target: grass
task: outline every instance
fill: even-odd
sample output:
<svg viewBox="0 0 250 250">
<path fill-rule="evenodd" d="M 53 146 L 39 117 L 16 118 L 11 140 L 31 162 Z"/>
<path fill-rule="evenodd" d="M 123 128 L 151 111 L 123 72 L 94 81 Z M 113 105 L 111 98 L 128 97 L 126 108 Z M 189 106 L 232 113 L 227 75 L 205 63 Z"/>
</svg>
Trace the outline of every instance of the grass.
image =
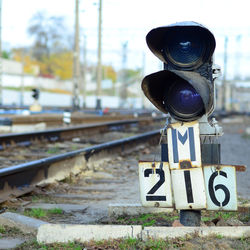
<svg viewBox="0 0 250 250">
<path fill-rule="evenodd" d="M 71 149 L 73 150 L 73 151 L 78 149 L 78 146 L 76 145 L 72 145 Z"/>
<path fill-rule="evenodd" d="M 142 214 L 134 216 L 122 216 L 117 218 L 117 219 L 111 222 L 115 224 L 142 225 L 142 227 L 151 226 L 156 226 L 162 224 L 167 225 L 165 226 L 170 226 L 174 220 L 178 219 L 180 217 L 175 213 L 168 214 L 162 213 L 158 213 L 160 214 Z"/>
<path fill-rule="evenodd" d="M 7 231 L 6 230 L 4 226 L 0 225 L 0 233 L 3 234 Z"/>
<path fill-rule="evenodd" d="M 223 235 L 219 234 L 217 234 L 216 237 L 218 239 L 223 239 L 225 237 Z"/>
<path fill-rule="evenodd" d="M 131 225 L 142 225 L 142 227 L 153 226 L 172 226 L 173 221 L 179 219 L 179 215 L 176 211 L 171 213 L 147 214 L 143 214 L 132 216 L 130 216 L 124 215 L 117 218 L 111 219 L 113 220 L 109 223 L 115 224 L 119 224 L 124 225 L 124 224 Z M 250 214 L 248 213 L 231 212 L 215 211 L 202 211 L 202 214 L 201 221 L 205 222 L 222 219 L 226 221 L 227 220 L 231 218 L 234 218 L 243 222 L 248 222 L 250 219 Z"/>
<path fill-rule="evenodd" d="M 250 238 L 232 239 L 227 238 L 220 235 L 216 235 L 205 238 L 194 235 L 189 235 L 189 237 L 184 237 L 172 239 L 167 238 L 163 239 L 158 239 L 148 238 L 147 240 L 143 241 L 137 238 L 120 238 L 120 239 L 92 241 L 82 243 L 76 242 L 61 243 L 47 244 L 41 244 L 37 243 L 34 239 L 29 242 L 25 243 L 18 247 L 18 249 L 28 250 L 32 249 L 50 249 L 57 250 L 70 249 L 74 250 L 87 249 L 120 249 L 124 250 L 131 249 L 141 249 L 145 250 L 158 249 L 180 249 L 184 250 L 189 249 L 248 249 L 250 242 Z"/>
<path fill-rule="evenodd" d="M 238 202 L 239 200 L 240 204 L 244 205 L 250 203 L 250 201 L 247 199 L 243 199 L 245 198 L 238 197 Z"/>
<path fill-rule="evenodd" d="M 24 215 L 31 217 L 38 218 L 42 218 L 47 217 L 51 215 L 59 214 L 63 214 L 63 210 L 59 208 L 56 208 L 47 210 L 39 208 L 31 208 L 33 209 L 26 210 L 24 211 Z"/>
<path fill-rule="evenodd" d="M 211 221 L 215 219 L 219 219 L 221 218 L 225 220 L 229 219 L 230 218 L 237 217 L 237 213 L 235 212 L 220 212 L 222 211 L 216 212 L 212 211 L 210 212 L 204 211 L 205 216 L 204 214 L 201 218 L 201 220 L 204 222 Z"/>
<path fill-rule="evenodd" d="M 26 242 L 20 245 L 17 249 L 20 250 L 32 250 L 36 249 L 55 250 L 76 250 L 82 250 L 83 248 L 83 244 L 75 242 L 63 243 L 45 244 L 40 244 L 34 239 L 31 240 Z"/>
<path fill-rule="evenodd" d="M 59 152 L 60 152 L 60 151 L 59 147 L 52 147 L 54 148 L 49 148 L 47 151 L 48 154 L 55 154 Z"/>
<path fill-rule="evenodd" d="M 7 225 L 0 225 L 0 236 L 8 237 L 9 236 L 14 236 L 22 234 L 22 233 L 18 228 L 6 226 Z"/>
<path fill-rule="evenodd" d="M 38 218 L 42 218 L 47 216 L 47 214 L 45 210 L 40 208 L 33 208 L 30 210 L 26 210 L 24 211 L 24 215 L 31 217 Z"/>
<path fill-rule="evenodd" d="M 234 218 L 239 220 L 243 222 L 248 222 L 250 220 L 250 216 L 249 213 L 230 212 L 214 211 L 202 211 L 202 215 L 201 219 L 203 222 L 212 221 L 216 219 L 222 219 L 227 220 L 231 218 Z"/>
<path fill-rule="evenodd" d="M 51 214 L 63 214 L 63 210 L 59 208 L 56 208 L 48 210 L 48 213 Z"/>
<path fill-rule="evenodd" d="M 112 240 L 92 241 L 84 243 L 84 246 L 88 249 L 120 249 L 124 250 L 131 249 L 168 249 L 170 248 L 172 244 L 168 240 L 160 239 L 148 239 L 147 241 L 143 241 L 140 239 L 136 238 L 132 238 L 128 237 L 130 238 L 116 239 Z M 176 244 L 174 245 L 181 246 L 177 244 Z"/>
</svg>

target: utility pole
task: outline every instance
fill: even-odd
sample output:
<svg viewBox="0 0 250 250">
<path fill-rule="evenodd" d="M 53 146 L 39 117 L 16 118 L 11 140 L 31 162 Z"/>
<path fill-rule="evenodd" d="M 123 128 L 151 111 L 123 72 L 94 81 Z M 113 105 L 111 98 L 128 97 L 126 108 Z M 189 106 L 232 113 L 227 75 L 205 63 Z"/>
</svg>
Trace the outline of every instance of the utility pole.
<svg viewBox="0 0 250 250">
<path fill-rule="evenodd" d="M 125 104 L 127 97 L 127 83 L 126 76 L 127 58 L 127 51 L 128 43 L 127 41 L 122 44 L 122 62 L 121 79 L 121 85 L 122 83 L 120 90 L 120 107 L 124 108 Z"/>
<path fill-rule="evenodd" d="M 73 103 L 72 101 L 73 106 L 74 107 L 72 107 L 74 111 L 79 109 L 79 89 L 80 71 L 79 50 L 79 0 L 75 0 L 75 35 L 74 52 L 74 56 L 73 54 L 74 59 L 73 66 Z"/>
<path fill-rule="evenodd" d="M 235 103 L 235 93 L 237 92 L 236 89 L 235 81 L 240 79 L 240 75 L 241 59 L 241 43 L 242 35 L 237 35 L 236 38 L 236 47 L 235 60 L 234 58 L 235 65 L 234 67 L 235 71 L 234 75 L 234 79 L 231 86 L 231 90 L 230 97 L 232 101 L 231 106 L 231 110 L 236 111 L 234 110 L 239 110 L 239 104 L 237 103 Z"/>
<path fill-rule="evenodd" d="M 0 0 L 0 105 L 4 104 L 3 103 L 2 96 L 2 0 Z"/>
<path fill-rule="evenodd" d="M 22 107 L 24 104 L 24 49 L 22 49 L 21 54 L 21 62 L 22 66 L 21 79 L 21 83 L 20 98 L 20 106 Z"/>
<path fill-rule="evenodd" d="M 83 94 L 83 108 L 86 108 L 87 107 L 86 96 L 86 81 L 87 65 L 87 39 L 86 35 L 84 35 L 83 44 L 84 42 L 83 47 L 83 63 L 82 80 L 83 84 L 82 88 Z"/>
<path fill-rule="evenodd" d="M 237 35 L 236 38 L 236 49 L 237 47 L 236 51 L 235 56 L 234 62 L 235 60 L 235 67 L 234 65 L 235 73 L 234 78 L 237 80 L 239 80 L 240 76 L 240 72 L 239 72 L 241 61 L 241 45 L 242 35 Z"/>
<path fill-rule="evenodd" d="M 228 38 L 226 35 L 224 42 L 224 69 L 222 83 L 222 110 L 225 111 L 226 111 L 227 107 L 227 92 L 228 90 L 226 81 L 227 73 L 227 50 L 228 42 Z"/>
<path fill-rule="evenodd" d="M 96 97 L 96 108 L 97 110 L 102 108 L 101 99 L 101 91 L 102 73 L 102 36 L 102 0 L 99 0 L 99 13 L 98 30 L 98 55 L 97 72 L 97 80 Z"/>
</svg>

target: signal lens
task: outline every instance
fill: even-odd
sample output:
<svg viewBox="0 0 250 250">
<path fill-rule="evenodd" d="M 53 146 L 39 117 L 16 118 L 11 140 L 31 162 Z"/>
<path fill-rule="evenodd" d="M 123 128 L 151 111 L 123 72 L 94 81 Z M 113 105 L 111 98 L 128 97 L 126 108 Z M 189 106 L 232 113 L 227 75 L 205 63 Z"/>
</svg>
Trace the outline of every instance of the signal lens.
<svg viewBox="0 0 250 250">
<path fill-rule="evenodd" d="M 195 89 L 188 83 L 182 80 L 177 80 L 168 90 L 166 94 L 165 93 L 164 104 L 165 106 L 169 111 L 171 113 L 177 117 L 184 120 L 187 119 L 201 117 L 204 112 L 204 105 L 201 97 Z"/>
<path fill-rule="evenodd" d="M 191 31 L 187 32 L 183 31 L 184 32 L 175 32 L 175 34 L 170 37 L 168 37 L 167 47 L 165 49 L 166 56 L 168 61 L 169 61 L 173 64 L 180 67 L 190 67 L 195 65 L 199 63 L 203 58 L 205 53 L 206 47 L 206 45 L 203 37 L 197 36 L 197 34 L 196 33 Z"/>
</svg>

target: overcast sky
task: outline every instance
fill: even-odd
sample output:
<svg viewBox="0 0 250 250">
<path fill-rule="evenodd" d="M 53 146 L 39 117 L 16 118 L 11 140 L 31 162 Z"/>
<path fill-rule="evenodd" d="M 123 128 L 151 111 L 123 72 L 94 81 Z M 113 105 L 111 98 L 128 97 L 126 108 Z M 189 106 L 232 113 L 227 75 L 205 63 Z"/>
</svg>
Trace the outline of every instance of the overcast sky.
<svg viewBox="0 0 250 250">
<path fill-rule="evenodd" d="M 146 60 L 146 72 L 151 72 L 160 66 L 159 60 L 151 54 L 145 43 L 145 35 L 153 28 L 170 24 L 179 21 L 183 21 L 190 20 L 202 23 L 210 29 L 214 34 L 217 40 L 216 57 L 217 63 L 223 64 L 224 37 L 227 35 L 229 38 L 228 50 L 232 58 L 235 58 L 244 51 L 245 57 L 242 61 L 232 60 L 229 64 L 230 72 L 235 71 L 235 65 L 242 65 L 236 69 L 242 73 L 249 71 L 246 61 L 250 61 L 250 16 L 249 14 L 250 4 L 249 0 L 168 0 L 103 0 L 103 61 L 118 68 L 121 67 L 122 57 L 121 58 L 122 44 L 128 40 L 128 55 L 127 62 L 130 67 L 141 67 L 144 53 Z M 30 19 L 38 10 L 46 10 L 49 15 L 64 16 L 68 29 L 73 33 L 74 19 L 75 0 L 2 0 L 2 39 L 4 43 L 8 43 L 11 47 L 16 46 L 30 45 L 32 42 L 31 38 L 27 35 L 27 27 Z M 99 0 L 80 0 L 80 16 L 81 38 L 84 32 L 87 37 L 88 58 L 93 64 L 96 59 L 98 11 L 98 6 Z"/>
</svg>

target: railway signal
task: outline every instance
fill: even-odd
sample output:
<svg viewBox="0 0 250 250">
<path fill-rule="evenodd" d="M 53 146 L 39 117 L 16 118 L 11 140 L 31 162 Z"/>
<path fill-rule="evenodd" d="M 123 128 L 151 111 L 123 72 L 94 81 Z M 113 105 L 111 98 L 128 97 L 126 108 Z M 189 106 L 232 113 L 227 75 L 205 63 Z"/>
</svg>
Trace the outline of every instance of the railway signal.
<svg viewBox="0 0 250 250">
<path fill-rule="evenodd" d="M 214 105 L 214 82 L 212 58 L 215 47 L 215 39 L 212 33 L 207 29 L 201 25 L 193 22 L 185 22 L 158 28 L 152 30 L 147 34 L 146 39 L 149 48 L 164 64 L 164 70 L 149 75 L 144 78 L 142 82 L 142 89 L 147 98 L 152 102 L 154 106 L 164 113 L 168 113 L 177 120 L 184 121 L 189 121 L 196 120 L 205 115 L 209 115 L 213 111 Z"/>
<path fill-rule="evenodd" d="M 32 91 L 32 97 L 34 98 L 34 102 L 30 105 L 29 109 L 31 110 L 29 111 L 38 112 L 42 111 L 42 107 L 41 106 L 38 102 L 38 101 L 40 94 L 40 90 L 37 88 L 33 88 Z"/>
<path fill-rule="evenodd" d="M 32 90 L 32 97 L 36 100 L 38 100 L 39 99 L 40 91 L 39 89 L 35 88 L 33 89 Z"/>
<path fill-rule="evenodd" d="M 214 210 L 237 210 L 237 200 L 235 174 L 236 166 L 220 165 L 220 144 L 201 144 L 200 136 L 222 136 L 222 129 L 214 119 L 208 122 L 208 118 L 212 113 L 215 107 L 215 90 L 214 81 L 220 74 L 220 68 L 213 64 L 213 55 L 216 43 L 213 35 L 206 27 L 194 22 L 183 22 L 157 28 L 150 31 L 145 38 L 149 49 L 163 62 L 164 70 L 146 76 L 142 82 L 142 89 L 145 95 L 155 107 L 164 113 L 169 114 L 166 126 L 162 131 L 162 136 L 166 138 L 167 144 L 162 144 L 162 162 L 139 162 L 139 175 L 142 206 L 174 207 L 180 211 L 180 222 L 186 226 L 196 226 L 200 224 L 201 209 Z"/>
</svg>

